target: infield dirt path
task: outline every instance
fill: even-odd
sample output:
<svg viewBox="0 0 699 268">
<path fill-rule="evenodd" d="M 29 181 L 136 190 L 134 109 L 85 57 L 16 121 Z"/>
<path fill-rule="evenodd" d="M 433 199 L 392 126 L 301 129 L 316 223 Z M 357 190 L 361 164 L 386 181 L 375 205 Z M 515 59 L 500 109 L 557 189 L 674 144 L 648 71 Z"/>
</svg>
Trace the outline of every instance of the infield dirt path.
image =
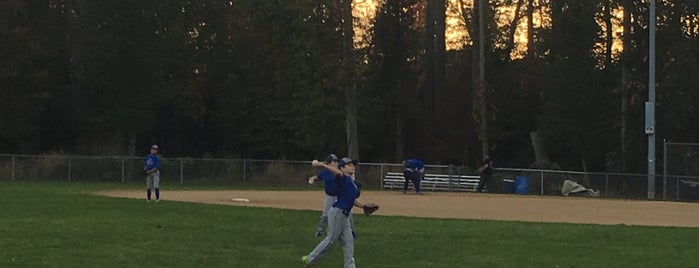
<svg viewBox="0 0 699 268">
<path fill-rule="evenodd" d="M 378 203 L 381 207 L 376 215 L 391 215 L 442 218 L 480 219 L 537 222 L 553 222 L 663 226 L 699 227 L 699 204 L 674 202 L 613 200 L 592 198 L 535 196 L 469 193 L 431 193 L 421 196 L 392 191 L 363 191 L 360 201 Z M 180 201 L 242 206 L 266 207 L 320 211 L 325 194 L 321 191 L 162 191 L 163 202 L 176 200 Z M 108 196 L 140 199 L 145 197 L 144 191 L 105 191 L 97 194 Z M 234 202 L 233 198 L 243 198 L 250 202 Z M 355 207 L 355 213 L 361 212 Z"/>
</svg>

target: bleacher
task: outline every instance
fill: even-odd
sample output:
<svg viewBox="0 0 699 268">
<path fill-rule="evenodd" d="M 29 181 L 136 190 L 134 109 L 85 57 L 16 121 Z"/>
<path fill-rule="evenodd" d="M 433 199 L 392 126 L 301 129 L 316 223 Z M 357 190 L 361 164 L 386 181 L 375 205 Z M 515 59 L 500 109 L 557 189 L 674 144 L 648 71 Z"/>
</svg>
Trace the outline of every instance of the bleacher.
<svg viewBox="0 0 699 268">
<path fill-rule="evenodd" d="M 480 177 L 472 175 L 461 175 L 439 174 L 434 174 L 426 173 L 421 183 L 421 187 L 423 191 L 458 191 L 475 192 L 479 182 Z M 383 178 L 382 189 L 398 190 L 402 190 L 405 180 L 402 172 L 386 172 Z M 412 190 L 412 183 L 409 183 L 409 190 Z"/>
</svg>

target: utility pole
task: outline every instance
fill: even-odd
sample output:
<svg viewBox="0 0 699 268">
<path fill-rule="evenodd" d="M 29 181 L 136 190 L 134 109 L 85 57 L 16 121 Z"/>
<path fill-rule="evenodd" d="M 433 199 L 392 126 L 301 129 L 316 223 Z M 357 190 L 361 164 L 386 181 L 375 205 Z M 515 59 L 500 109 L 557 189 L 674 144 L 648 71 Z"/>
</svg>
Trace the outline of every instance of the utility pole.
<svg viewBox="0 0 699 268">
<path fill-rule="evenodd" d="M 648 136 L 648 153 L 647 157 L 648 161 L 648 175 L 647 196 L 649 200 L 655 199 L 655 116 L 655 70 L 656 20 L 656 0 L 650 0 L 649 37 L 649 78 L 648 82 L 649 94 L 648 101 L 645 108 L 646 116 L 646 125 L 645 132 Z"/>
</svg>

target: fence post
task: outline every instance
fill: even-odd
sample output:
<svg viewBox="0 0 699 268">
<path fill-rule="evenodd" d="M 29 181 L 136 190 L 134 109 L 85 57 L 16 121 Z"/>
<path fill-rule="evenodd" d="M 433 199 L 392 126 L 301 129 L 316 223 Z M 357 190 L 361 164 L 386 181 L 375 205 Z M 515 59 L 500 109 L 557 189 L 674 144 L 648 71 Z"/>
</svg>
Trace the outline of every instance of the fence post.
<svg viewBox="0 0 699 268">
<path fill-rule="evenodd" d="M 541 174 L 540 191 L 540 195 L 543 196 L 544 194 L 544 172 L 542 169 Z"/>
<path fill-rule="evenodd" d="M 680 200 L 679 195 L 679 185 L 680 185 L 679 183 L 680 179 L 679 177 L 675 177 L 676 185 L 675 187 L 676 191 L 676 196 L 675 200 L 678 201 Z"/>
<path fill-rule="evenodd" d="M 608 196 L 608 191 L 610 190 L 608 190 L 609 174 L 607 174 L 609 173 L 605 174 L 605 198 L 609 197 Z"/>
<path fill-rule="evenodd" d="M 666 196 L 667 192 L 667 140 L 663 138 L 663 200 L 667 200 Z"/>
<path fill-rule="evenodd" d="M 181 159 L 180 162 L 180 184 L 183 184 L 183 166 L 184 160 Z"/>
<path fill-rule="evenodd" d="M 451 166 L 447 166 L 448 172 L 448 186 L 447 188 L 450 193 L 452 190 L 452 182 L 453 176 L 451 168 Z"/>
<path fill-rule="evenodd" d="M 15 178 L 15 155 L 12 155 L 12 179 L 14 182 Z"/>
<path fill-rule="evenodd" d="M 121 182 L 124 183 L 125 181 L 125 160 L 122 156 L 121 161 L 122 167 L 121 178 Z"/>
<path fill-rule="evenodd" d="M 72 181 L 71 180 L 71 176 L 72 162 L 72 158 L 69 157 L 68 164 L 68 182 Z"/>
<path fill-rule="evenodd" d="M 380 190 L 383 190 L 383 183 L 385 174 L 384 169 L 384 164 L 382 164 L 384 163 L 380 164 L 380 178 L 379 176 L 380 180 L 379 182 L 380 188 Z"/>
<path fill-rule="evenodd" d="M 243 161 L 243 186 L 247 185 L 246 184 L 246 172 L 247 168 L 246 166 L 247 162 L 244 158 Z"/>
</svg>

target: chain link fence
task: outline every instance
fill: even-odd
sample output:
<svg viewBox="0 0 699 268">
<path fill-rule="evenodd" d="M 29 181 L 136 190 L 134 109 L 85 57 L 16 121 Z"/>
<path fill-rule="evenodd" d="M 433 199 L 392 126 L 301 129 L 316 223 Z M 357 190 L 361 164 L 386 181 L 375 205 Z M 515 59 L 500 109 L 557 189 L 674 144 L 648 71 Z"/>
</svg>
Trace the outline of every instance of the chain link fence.
<svg viewBox="0 0 699 268">
<path fill-rule="evenodd" d="M 312 168 L 309 161 L 259 160 L 245 159 L 213 159 L 161 158 L 161 180 L 163 184 L 201 185 L 267 187 L 307 187 L 307 178 L 319 172 L 318 168 Z M 130 183 L 137 182 L 145 183 L 144 166 L 144 157 L 97 157 L 50 155 L 22 155 L 0 154 L 0 180 L 39 180 Z M 535 195 L 560 196 L 564 180 L 573 180 L 588 188 L 599 191 L 601 197 L 620 199 L 647 199 L 647 174 L 598 173 L 549 170 L 497 168 L 492 179 L 488 184 L 488 193 L 506 193 L 505 181 L 521 177 L 528 177 L 528 194 Z M 382 180 L 387 172 L 402 172 L 403 166 L 397 163 L 360 163 L 357 169 L 357 178 L 366 189 L 382 189 Z M 680 180 L 686 177 L 675 175 L 656 180 L 656 189 L 661 189 L 664 200 L 681 200 L 677 187 Z M 478 175 L 478 172 L 467 168 L 443 165 L 426 165 L 426 173 L 453 175 L 456 184 L 457 175 Z"/>
<path fill-rule="evenodd" d="M 245 159 L 197 159 L 175 158 L 161 158 L 161 182 L 168 183 L 236 186 L 286 186 L 303 185 L 308 177 L 319 171 L 310 166 L 310 161 L 253 160 Z M 0 155 L 0 179 L 7 180 L 42 180 L 75 181 L 136 182 L 145 182 L 144 165 L 144 158 L 138 157 L 98 157 L 43 155 Z"/>
<path fill-rule="evenodd" d="M 663 173 L 662 188 L 657 189 L 663 189 L 662 195 L 664 199 L 690 200 L 695 201 L 699 200 L 699 177 L 695 176 L 699 173 L 699 144 L 695 143 L 677 143 L 664 141 L 663 146 L 663 164 L 664 168 Z"/>
</svg>

